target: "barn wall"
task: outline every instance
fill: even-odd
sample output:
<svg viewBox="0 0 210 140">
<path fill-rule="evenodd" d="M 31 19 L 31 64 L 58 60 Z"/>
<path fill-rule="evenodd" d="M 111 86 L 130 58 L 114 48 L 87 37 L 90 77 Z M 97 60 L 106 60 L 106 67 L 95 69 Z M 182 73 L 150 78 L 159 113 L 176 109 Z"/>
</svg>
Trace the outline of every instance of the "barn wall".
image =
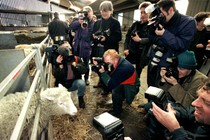
<svg viewBox="0 0 210 140">
<path fill-rule="evenodd" d="M 210 1 L 208 0 L 189 0 L 188 10 L 187 11 L 187 15 L 193 16 L 197 13 L 202 11 L 205 12 L 210 12 Z"/>
</svg>

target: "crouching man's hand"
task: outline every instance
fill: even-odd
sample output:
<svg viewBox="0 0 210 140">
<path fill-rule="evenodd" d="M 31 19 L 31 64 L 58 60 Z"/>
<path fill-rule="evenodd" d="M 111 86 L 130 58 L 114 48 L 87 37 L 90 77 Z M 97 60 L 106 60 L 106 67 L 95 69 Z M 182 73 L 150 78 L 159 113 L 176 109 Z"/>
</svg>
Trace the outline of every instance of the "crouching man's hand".
<svg viewBox="0 0 210 140">
<path fill-rule="evenodd" d="M 100 73 L 104 73 L 105 71 L 104 66 L 101 66 L 101 68 L 99 70 Z"/>
</svg>

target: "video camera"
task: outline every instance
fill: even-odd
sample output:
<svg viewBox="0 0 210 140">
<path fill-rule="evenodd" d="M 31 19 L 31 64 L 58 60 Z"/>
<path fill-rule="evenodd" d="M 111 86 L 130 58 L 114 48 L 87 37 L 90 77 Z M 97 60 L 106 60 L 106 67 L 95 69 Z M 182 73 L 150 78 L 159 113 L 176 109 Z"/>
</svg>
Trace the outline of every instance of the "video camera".
<svg viewBox="0 0 210 140">
<path fill-rule="evenodd" d="M 97 61 L 98 64 L 96 65 L 94 65 L 91 67 L 92 71 L 93 71 L 97 73 L 99 72 L 99 71 L 102 67 L 103 66 L 105 71 L 106 71 L 110 72 L 114 69 L 112 64 L 105 63 L 103 60 L 104 59 L 100 57 L 96 57 L 92 59 L 95 61 Z"/>
<path fill-rule="evenodd" d="M 83 14 L 84 18 L 83 16 L 83 21 L 82 26 L 86 28 L 87 27 L 89 22 L 88 13 L 87 11 L 80 11 L 82 12 L 78 12 L 78 14 Z"/>
</svg>

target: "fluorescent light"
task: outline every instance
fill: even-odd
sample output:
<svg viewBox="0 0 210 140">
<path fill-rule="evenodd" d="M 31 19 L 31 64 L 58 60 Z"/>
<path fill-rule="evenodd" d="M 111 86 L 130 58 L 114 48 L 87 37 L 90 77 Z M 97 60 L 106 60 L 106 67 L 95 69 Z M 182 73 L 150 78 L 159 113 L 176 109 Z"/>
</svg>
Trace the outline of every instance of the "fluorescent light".
<svg viewBox="0 0 210 140">
<path fill-rule="evenodd" d="M 210 18 L 206 18 L 206 21 L 205 19 L 204 23 L 207 27 L 208 24 L 209 27 L 210 23 Z"/>
<path fill-rule="evenodd" d="M 55 3 L 60 4 L 60 0 L 50 0 L 50 2 L 54 2 Z"/>
<path fill-rule="evenodd" d="M 81 9 L 79 7 L 72 5 L 71 4 L 70 8 L 75 10 L 76 11 L 80 11 Z"/>
<path fill-rule="evenodd" d="M 180 13 L 185 15 L 186 14 L 189 2 L 188 0 L 177 0 L 179 1 L 175 1 L 176 8 L 179 12 Z"/>
</svg>

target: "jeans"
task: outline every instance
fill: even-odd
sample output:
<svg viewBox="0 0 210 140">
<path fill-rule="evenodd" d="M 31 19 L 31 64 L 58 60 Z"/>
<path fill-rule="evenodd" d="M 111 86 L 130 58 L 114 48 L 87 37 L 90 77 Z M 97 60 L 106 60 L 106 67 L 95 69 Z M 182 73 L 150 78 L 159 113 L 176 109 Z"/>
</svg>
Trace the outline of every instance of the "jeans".
<svg viewBox="0 0 210 140">
<path fill-rule="evenodd" d="M 79 95 L 77 96 L 84 96 L 86 87 L 85 81 L 81 79 L 79 79 L 75 80 L 72 84 L 72 86 L 67 90 L 69 91 L 73 91 L 78 90 L 77 94 Z"/>
</svg>

